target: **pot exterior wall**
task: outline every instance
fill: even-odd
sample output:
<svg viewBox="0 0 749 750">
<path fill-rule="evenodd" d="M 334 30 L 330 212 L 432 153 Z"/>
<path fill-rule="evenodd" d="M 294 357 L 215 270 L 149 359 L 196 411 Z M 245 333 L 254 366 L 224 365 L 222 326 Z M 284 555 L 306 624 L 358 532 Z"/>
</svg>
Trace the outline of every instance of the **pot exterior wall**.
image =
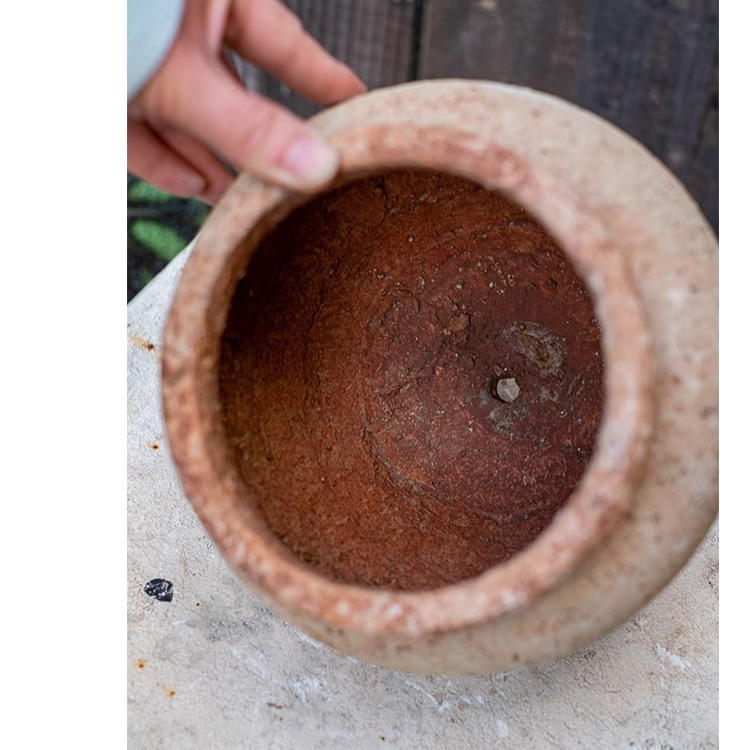
<svg viewBox="0 0 749 750">
<path fill-rule="evenodd" d="M 607 538 L 565 580 L 517 610 L 466 628 L 413 636 L 334 627 L 322 619 L 283 603 L 247 572 L 249 551 L 213 518 L 210 501 L 192 477 L 189 452 L 170 403 L 179 397 L 178 366 L 170 367 L 170 342 L 179 327 L 168 326 L 165 353 L 165 399 L 167 424 L 176 461 L 189 497 L 228 561 L 269 606 L 323 642 L 365 660 L 403 670 L 429 672 L 486 673 L 557 658 L 578 649 L 618 625 L 654 596 L 682 567 L 706 533 L 717 512 L 717 254 L 715 237 L 687 192 L 653 156 L 625 134 L 595 116 L 551 97 L 505 85 L 462 81 L 439 81 L 409 84 L 366 94 L 315 117 L 312 124 L 329 140 L 347 144 L 346 149 L 377 148 L 371 134 L 382 128 L 407 131 L 426 127 L 471 134 L 479 144 L 510 151 L 533 171 L 546 174 L 568 190 L 604 227 L 628 265 L 647 318 L 654 359 L 653 387 L 655 415 L 645 469 L 631 500 L 631 508 Z M 225 223 L 240 222 L 244 203 L 267 189 L 242 175 L 209 219 L 209 236 Z M 199 240 L 182 284 L 198 283 L 198 271 L 214 250 Z M 175 308 L 197 296 L 178 292 Z"/>
</svg>

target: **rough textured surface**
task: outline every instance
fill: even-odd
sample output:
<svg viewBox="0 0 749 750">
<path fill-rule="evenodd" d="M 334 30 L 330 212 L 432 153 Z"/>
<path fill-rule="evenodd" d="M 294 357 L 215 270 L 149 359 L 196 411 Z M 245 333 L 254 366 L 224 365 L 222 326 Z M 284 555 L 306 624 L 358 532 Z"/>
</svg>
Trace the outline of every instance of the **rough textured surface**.
<svg viewBox="0 0 749 750">
<path fill-rule="evenodd" d="M 473 577 L 521 550 L 540 533 L 574 488 L 590 458 L 603 404 L 601 341 L 592 303 L 581 280 L 551 237 L 523 208 L 466 180 L 429 171 L 402 170 L 356 181 L 297 210 L 263 242 L 235 296 L 223 341 L 221 384 L 225 423 L 243 478 L 275 534 L 301 559 L 338 581 L 399 589 L 428 589 Z M 510 407 L 495 396 L 498 374 L 517 378 L 524 392 Z"/>
<path fill-rule="evenodd" d="M 128 451 L 129 515 L 128 592 L 129 621 L 128 690 L 130 747 L 136 750 L 209 750 L 236 747 L 313 750 L 446 747 L 568 750 L 574 748 L 620 748 L 628 750 L 700 750 L 718 747 L 718 574 L 716 526 L 688 565 L 660 596 L 614 632 L 576 655 L 550 665 L 480 677 L 419 676 L 375 667 L 336 653 L 270 613 L 229 571 L 182 493 L 166 445 L 160 405 L 159 364 L 162 328 L 168 305 L 185 260 L 182 255 L 130 304 L 128 333 Z M 145 594 L 144 586 L 155 577 L 173 582 L 173 601 L 163 603 Z"/>
<path fill-rule="evenodd" d="M 716 239 L 678 181 L 638 144 L 605 122 L 558 99 L 513 87 L 475 82 L 442 81 L 399 86 L 358 97 L 317 116 L 312 123 L 342 152 L 341 180 L 392 166 L 429 168 L 469 176 L 528 207 L 553 233 L 591 289 L 601 324 L 606 362 L 606 403 L 593 457 L 573 493 L 544 531 L 523 550 L 474 578 L 428 591 L 397 591 L 336 582 L 298 561 L 269 529 L 238 470 L 234 454 L 226 440 L 218 384 L 220 344 L 236 286 L 261 238 L 303 200 L 243 175 L 231 186 L 205 227 L 180 282 L 164 336 L 163 365 L 164 409 L 173 457 L 194 508 L 228 560 L 265 602 L 317 639 L 376 664 L 423 672 L 483 673 L 553 659 L 572 652 L 617 626 L 657 593 L 689 559 L 717 513 L 717 444 Z"/>
</svg>

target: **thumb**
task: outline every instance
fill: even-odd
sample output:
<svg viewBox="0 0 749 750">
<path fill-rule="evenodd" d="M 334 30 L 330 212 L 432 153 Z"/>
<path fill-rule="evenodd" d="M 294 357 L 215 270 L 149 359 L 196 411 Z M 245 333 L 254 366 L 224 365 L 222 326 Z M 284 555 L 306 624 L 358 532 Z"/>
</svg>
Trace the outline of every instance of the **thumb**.
<svg viewBox="0 0 749 750">
<path fill-rule="evenodd" d="M 317 188 L 330 181 L 338 171 L 339 157 L 336 151 L 328 145 L 305 123 L 282 107 L 245 88 L 220 65 L 208 60 L 194 60 L 188 82 L 183 75 L 169 93 L 169 106 L 158 107 L 173 125 L 183 129 L 221 155 L 237 168 L 291 189 L 303 191 Z"/>
</svg>

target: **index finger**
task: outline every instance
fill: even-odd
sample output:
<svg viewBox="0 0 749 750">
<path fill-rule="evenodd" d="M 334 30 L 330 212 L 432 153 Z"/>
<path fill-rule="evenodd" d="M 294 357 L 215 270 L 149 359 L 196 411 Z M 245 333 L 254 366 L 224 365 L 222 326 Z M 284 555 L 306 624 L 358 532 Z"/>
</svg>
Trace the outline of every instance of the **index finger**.
<svg viewBox="0 0 749 750">
<path fill-rule="evenodd" d="M 350 69 L 327 52 L 305 31 L 298 17 L 277 0 L 237 0 L 232 4 L 227 24 L 227 40 L 231 46 L 251 63 L 268 72 L 305 97 L 321 105 L 330 105 L 366 91 L 365 85 Z"/>
</svg>

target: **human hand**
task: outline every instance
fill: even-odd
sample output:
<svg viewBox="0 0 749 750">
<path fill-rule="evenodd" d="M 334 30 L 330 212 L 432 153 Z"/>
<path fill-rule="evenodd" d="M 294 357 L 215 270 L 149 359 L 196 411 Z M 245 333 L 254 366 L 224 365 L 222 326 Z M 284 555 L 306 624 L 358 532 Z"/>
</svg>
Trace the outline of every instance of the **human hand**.
<svg viewBox="0 0 749 750">
<path fill-rule="evenodd" d="M 339 156 L 302 121 L 280 106 L 244 88 L 224 57 L 224 44 L 317 104 L 330 105 L 365 91 L 365 86 L 348 67 L 334 59 L 304 31 L 298 18 L 278 0 L 185 0 L 182 22 L 175 41 L 156 72 L 128 106 L 128 170 L 161 189 L 180 196 L 196 196 L 208 203 L 216 203 L 233 179 L 215 153 L 239 169 L 295 190 L 310 190 L 330 180 L 338 170 Z"/>
</svg>

